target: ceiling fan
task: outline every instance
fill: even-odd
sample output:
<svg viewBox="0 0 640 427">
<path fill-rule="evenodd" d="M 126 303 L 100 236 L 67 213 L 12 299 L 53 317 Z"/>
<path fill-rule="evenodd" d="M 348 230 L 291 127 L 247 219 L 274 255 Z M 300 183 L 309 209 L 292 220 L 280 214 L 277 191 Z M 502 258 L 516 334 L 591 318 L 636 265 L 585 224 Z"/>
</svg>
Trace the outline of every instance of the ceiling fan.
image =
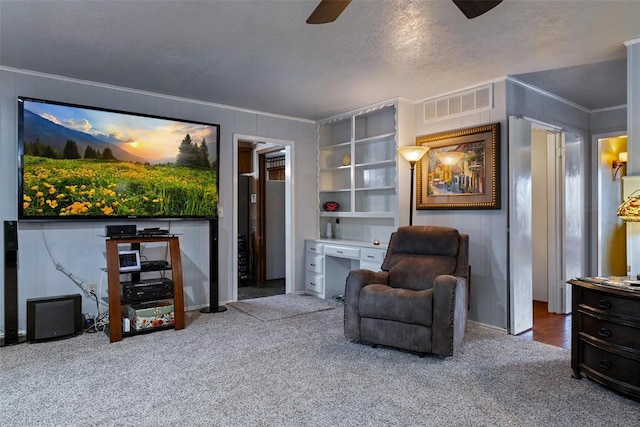
<svg viewBox="0 0 640 427">
<path fill-rule="evenodd" d="M 322 0 L 306 21 L 307 24 L 321 24 L 334 22 L 352 0 Z M 502 0 L 452 0 L 468 19 L 474 18 L 487 12 L 502 2 Z"/>
</svg>

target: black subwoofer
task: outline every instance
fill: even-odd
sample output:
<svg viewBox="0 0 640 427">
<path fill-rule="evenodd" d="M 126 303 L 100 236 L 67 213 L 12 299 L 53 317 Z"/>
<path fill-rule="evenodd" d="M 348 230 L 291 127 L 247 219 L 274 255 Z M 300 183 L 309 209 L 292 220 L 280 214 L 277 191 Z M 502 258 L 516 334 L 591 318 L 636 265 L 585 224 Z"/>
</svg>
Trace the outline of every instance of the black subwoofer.
<svg viewBox="0 0 640 427">
<path fill-rule="evenodd" d="M 81 294 L 74 294 L 63 296 L 31 299 L 27 299 L 27 341 L 33 342 L 70 337 L 82 333 Z"/>
</svg>

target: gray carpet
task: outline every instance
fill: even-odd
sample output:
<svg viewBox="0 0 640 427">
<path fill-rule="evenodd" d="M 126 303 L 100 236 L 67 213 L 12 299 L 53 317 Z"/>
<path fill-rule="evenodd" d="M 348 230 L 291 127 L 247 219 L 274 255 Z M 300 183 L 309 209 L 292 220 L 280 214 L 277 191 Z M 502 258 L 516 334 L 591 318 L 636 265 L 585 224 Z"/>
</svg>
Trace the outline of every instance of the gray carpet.
<svg viewBox="0 0 640 427">
<path fill-rule="evenodd" d="M 88 334 L 65 340 L 0 348 L 0 426 L 61 425 L 209 426 L 214 425 L 237 426 L 437 426 L 637 426 L 640 422 L 640 404 L 609 391 L 590 381 L 571 379 L 569 351 L 470 325 L 460 354 L 448 359 L 420 358 L 410 353 L 349 343 L 343 336 L 343 312 L 340 303 L 332 302 L 333 308 L 265 322 L 232 307 L 225 312 L 216 314 L 188 313 L 188 327 L 180 332 L 171 330 L 129 338 L 111 345 L 104 334 Z M 290 295 L 281 301 L 284 312 L 306 297 Z"/>
<path fill-rule="evenodd" d="M 229 305 L 258 319 L 264 321 L 271 321 L 289 318 L 300 315 L 335 308 L 335 304 L 309 295 L 278 295 L 264 298 L 258 298 L 234 302 L 230 303 Z"/>
</svg>

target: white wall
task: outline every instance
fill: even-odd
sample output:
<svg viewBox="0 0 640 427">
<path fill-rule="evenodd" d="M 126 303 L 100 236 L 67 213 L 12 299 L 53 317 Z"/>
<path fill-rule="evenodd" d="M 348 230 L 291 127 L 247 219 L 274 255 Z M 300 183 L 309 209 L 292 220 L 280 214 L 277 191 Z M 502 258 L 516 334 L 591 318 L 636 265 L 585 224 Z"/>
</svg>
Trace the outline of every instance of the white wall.
<svg viewBox="0 0 640 427">
<path fill-rule="evenodd" d="M 415 225 L 436 225 L 453 227 L 470 236 L 469 260 L 471 267 L 471 289 L 469 320 L 505 329 L 507 328 L 507 308 L 509 304 L 507 289 L 507 204 L 506 194 L 507 182 L 507 158 L 506 151 L 507 131 L 506 126 L 505 81 L 494 83 L 494 109 L 453 118 L 424 123 L 422 103 L 415 104 L 415 122 L 416 136 L 488 124 L 497 122 L 501 124 L 499 150 L 500 148 L 500 168 L 501 174 L 500 183 L 502 200 L 500 209 L 494 210 L 417 210 L 413 219 Z"/>
<path fill-rule="evenodd" d="M 304 166 L 295 169 L 294 184 L 294 237 L 293 248 L 294 260 L 295 290 L 302 290 L 304 285 L 303 270 L 304 238 L 316 238 L 316 176 L 315 169 L 305 166 L 315 164 L 316 154 L 315 124 L 309 121 L 288 118 L 191 100 L 182 99 L 53 76 L 37 74 L 12 69 L 0 68 L 0 208 L 0 220 L 15 220 L 17 216 L 17 96 L 24 96 L 111 109 L 217 124 L 221 124 L 220 151 L 220 174 L 219 205 L 225 210 L 219 226 L 219 299 L 226 302 L 231 296 L 232 242 L 231 232 L 234 215 L 232 211 L 232 135 L 236 133 L 295 141 L 295 163 Z M 24 330 L 26 311 L 25 298 L 77 293 L 78 289 L 70 280 L 55 270 L 44 247 L 45 238 L 58 261 L 83 280 L 107 283 L 100 268 L 105 266 L 103 233 L 105 224 L 100 222 L 47 222 L 43 223 L 20 223 L 19 228 L 19 327 Z M 208 305 L 209 272 L 207 221 L 177 221 L 170 224 L 172 232 L 181 234 L 180 241 L 183 259 L 186 306 L 190 309 Z M 95 308 L 87 299 L 83 304 L 83 311 L 92 312 Z M 0 274 L 0 288 L 4 290 L 4 274 Z M 3 301 L 0 301 L 0 312 L 4 311 Z M 4 323 L 4 314 L 0 320 Z"/>
</svg>

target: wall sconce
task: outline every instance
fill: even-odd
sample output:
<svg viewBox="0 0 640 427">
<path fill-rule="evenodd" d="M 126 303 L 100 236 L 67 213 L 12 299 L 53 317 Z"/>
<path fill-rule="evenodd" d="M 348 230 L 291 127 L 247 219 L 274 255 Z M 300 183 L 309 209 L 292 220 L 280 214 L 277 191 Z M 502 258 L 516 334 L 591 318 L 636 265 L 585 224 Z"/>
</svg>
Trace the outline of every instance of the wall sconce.
<svg viewBox="0 0 640 427">
<path fill-rule="evenodd" d="M 626 166 L 628 158 L 628 153 L 626 152 L 621 152 L 617 154 L 619 155 L 617 160 L 613 160 L 612 165 L 613 170 L 614 168 L 614 173 L 613 178 L 615 181 L 618 172 L 622 167 Z"/>
<path fill-rule="evenodd" d="M 415 163 L 421 159 L 429 150 L 429 147 L 417 145 L 415 146 L 401 146 L 397 148 L 397 151 L 409 162 L 410 166 L 411 175 L 410 192 L 410 208 L 409 225 L 412 226 L 413 204 L 413 193 L 414 171 Z"/>
</svg>

